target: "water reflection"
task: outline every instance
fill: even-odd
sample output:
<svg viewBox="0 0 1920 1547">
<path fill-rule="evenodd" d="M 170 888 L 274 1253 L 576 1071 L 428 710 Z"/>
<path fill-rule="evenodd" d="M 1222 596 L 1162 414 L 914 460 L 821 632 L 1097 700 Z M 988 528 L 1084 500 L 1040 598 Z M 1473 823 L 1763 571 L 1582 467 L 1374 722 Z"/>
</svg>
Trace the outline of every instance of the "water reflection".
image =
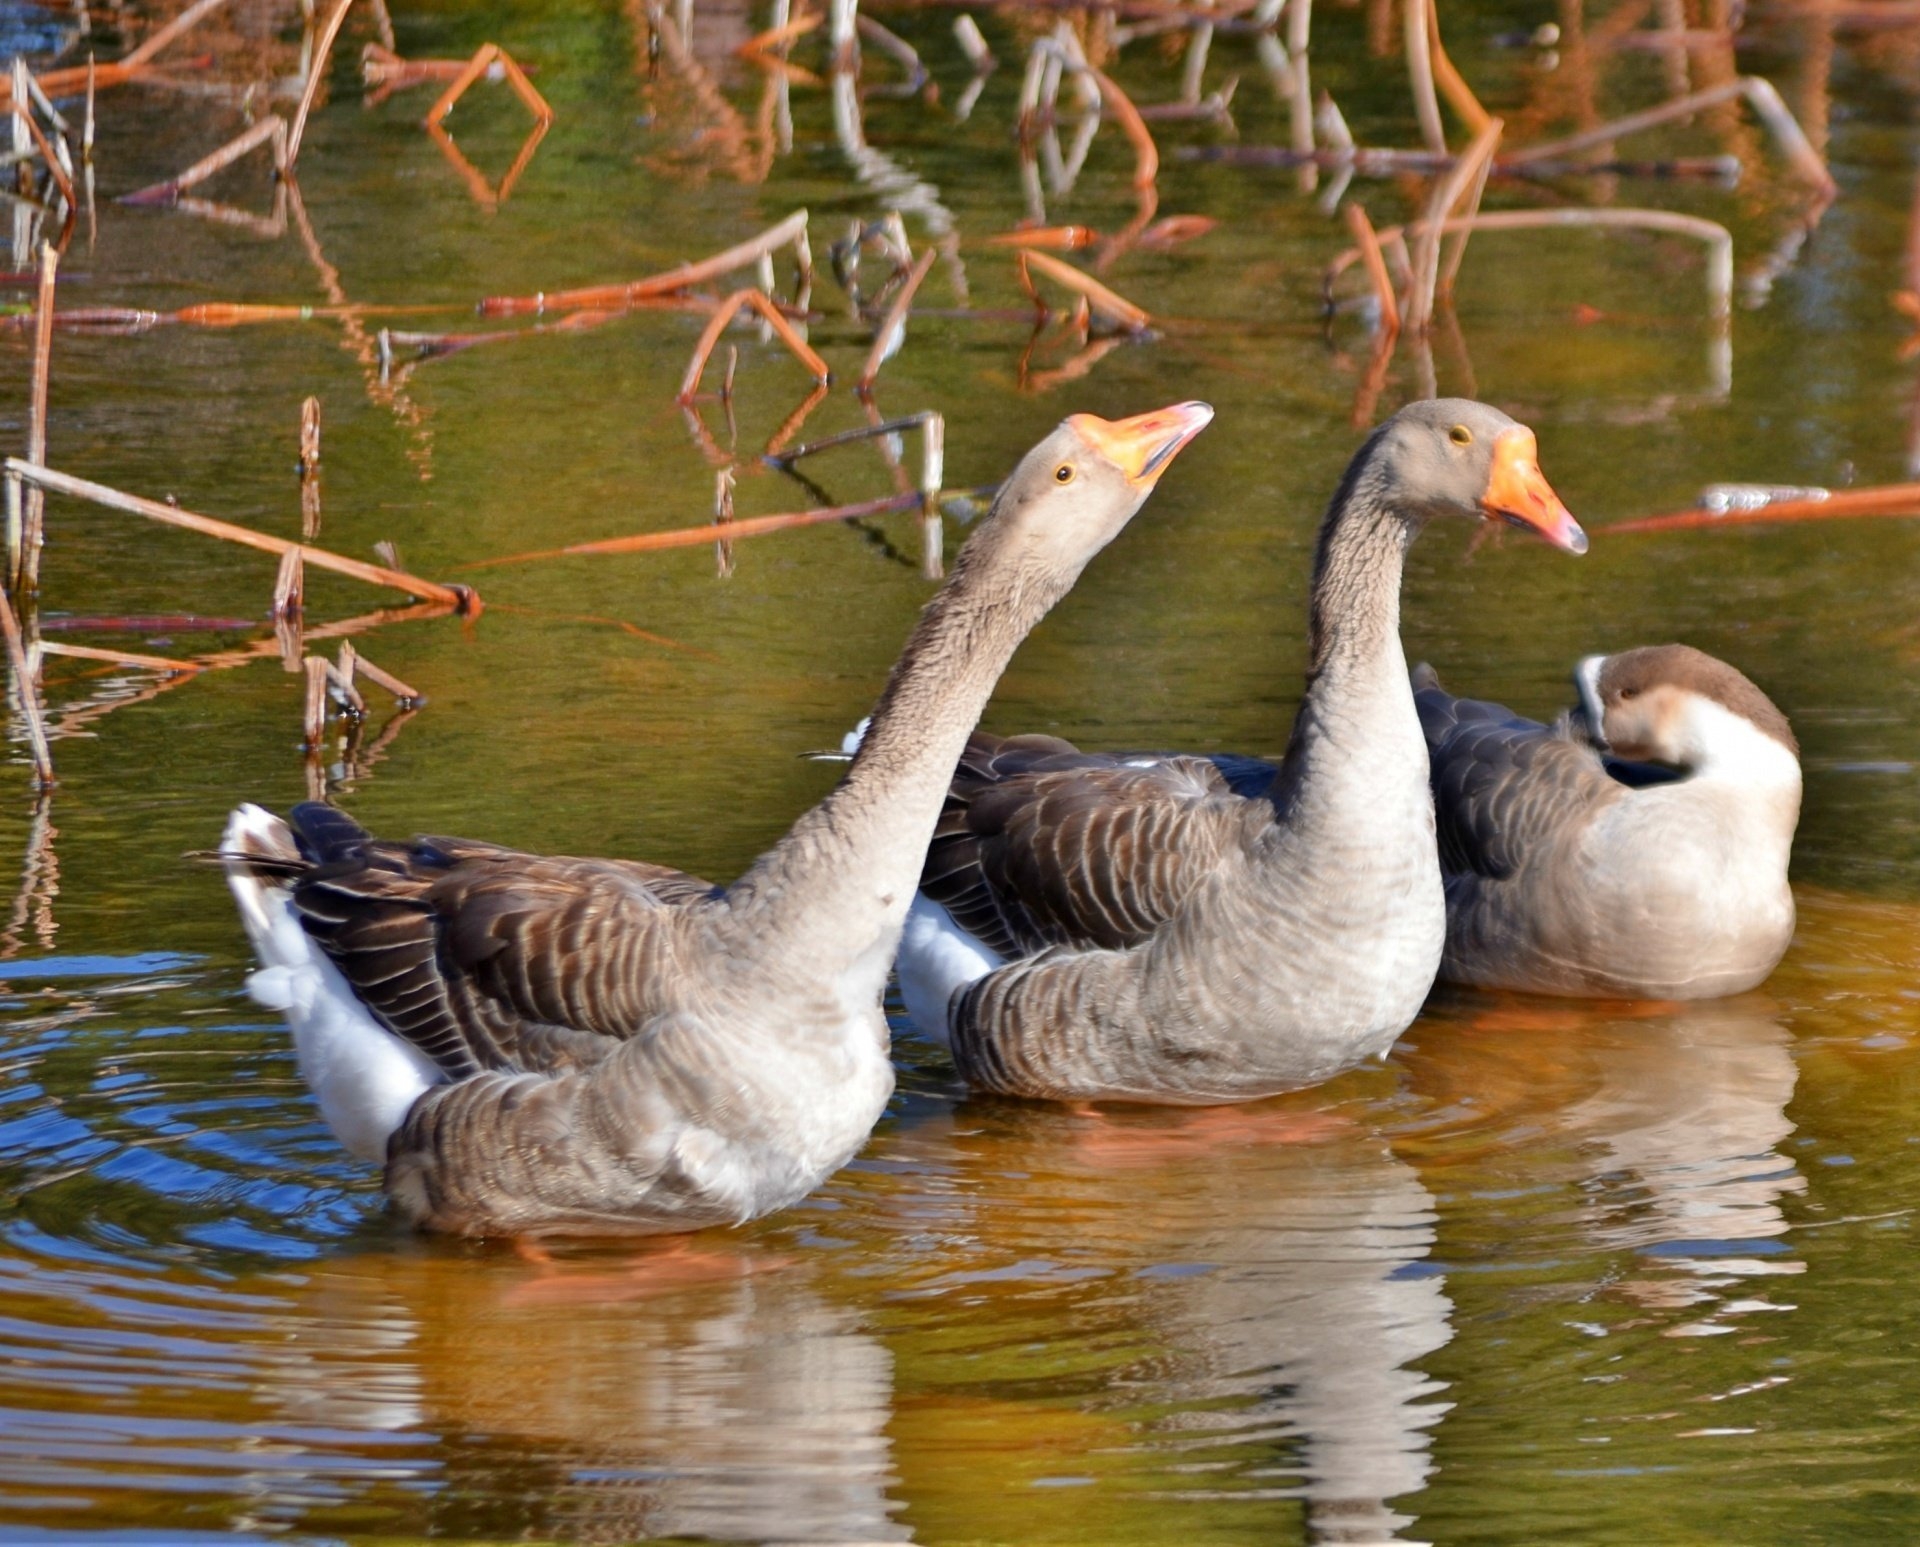
<svg viewBox="0 0 1920 1547">
<path fill-rule="evenodd" d="M 1790 1229 L 1781 1200 L 1805 1191 L 1806 1181 L 1780 1147 L 1795 1128 L 1785 1111 L 1797 1083 L 1791 1038 L 1778 1006 L 1760 993 L 1684 1006 L 1563 1007 L 1538 1001 L 1477 1001 L 1468 995 L 1447 998 L 1431 1010 L 1408 1060 L 1412 1083 L 1436 1102 L 1440 1133 L 1480 1108 L 1446 1143 L 1474 1136 L 1452 1184 L 1513 1188 L 1526 1235 L 1516 1244 L 1526 1257 L 1566 1251 L 1633 1255 L 1634 1263 L 1608 1291 L 1649 1310 L 1694 1310 L 1690 1321 L 1666 1328 L 1673 1335 L 1731 1330 L 1724 1318 L 1770 1305 L 1734 1297 L 1743 1281 L 1805 1271 L 1778 1240 Z M 1613 1272 L 1604 1254 L 1596 1272 Z"/>
<path fill-rule="evenodd" d="M 1432 1470 L 1428 1431 L 1448 1408 L 1417 1362 L 1450 1339 L 1444 1280 L 1423 1266 L 1436 1238 L 1433 1198 L 1382 1138 L 1346 1116 L 1285 1103 L 1203 1112 L 1110 1109 L 1099 1115 L 980 1102 L 920 1121 L 877 1150 L 897 1239 L 939 1242 L 917 1265 L 902 1264 L 914 1333 L 941 1344 L 944 1330 L 993 1318 L 987 1357 L 1006 1356 L 1011 1396 L 1037 1404 L 1005 1419 L 1013 1428 L 1037 1422 L 1049 1394 L 1079 1386 L 1090 1363 L 1104 1374 L 1078 1413 L 1053 1419 L 1068 1429 L 1122 1401 L 1124 1421 L 1100 1448 L 1127 1459 L 1111 1480 L 1173 1505 L 1230 1504 L 1272 1522 L 1274 1501 L 1304 1502 L 1312 1541 L 1386 1541 L 1410 1521 L 1387 1503 L 1421 1489 Z M 960 1372 L 940 1355 L 908 1366 L 916 1376 L 942 1385 Z M 1067 1485 L 1040 1461 L 1025 1482 L 1034 1487 Z M 1111 1467 L 1082 1452 L 1077 1465 L 1105 1476 Z M 916 1457 L 902 1453 L 902 1471 L 915 1492 Z M 967 1338 L 965 1360 L 982 1357 L 981 1343 Z M 1026 1342 L 1044 1324 L 1044 1351 Z"/>
<path fill-rule="evenodd" d="M 892 1357 L 854 1309 L 829 1302 L 796 1263 L 744 1254 L 692 1259 L 679 1288 L 670 1263 L 634 1267 L 628 1256 L 588 1256 L 540 1265 L 425 1246 L 328 1264 L 300 1294 L 302 1362 L 284 1364 L 267 1398 L 285 1424 L 459 1435 L 446 1466 L 462 1473 L 431 1528 L 547 1535 L 592 1542 L 674 1537 L 799 1541 L 904 1541 L 891 1496 Z"/>
</svg>

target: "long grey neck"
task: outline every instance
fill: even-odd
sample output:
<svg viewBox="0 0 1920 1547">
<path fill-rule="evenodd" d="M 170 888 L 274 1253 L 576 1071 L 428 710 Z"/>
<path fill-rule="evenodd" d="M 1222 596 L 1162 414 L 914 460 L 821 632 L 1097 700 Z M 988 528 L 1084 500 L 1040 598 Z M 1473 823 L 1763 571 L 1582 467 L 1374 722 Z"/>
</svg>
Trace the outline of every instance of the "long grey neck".
<svg viewBox="0 0 1920 1547">
<path fill-rule="evenodd" d="M 1407 550 L 1424 523 L 1391 506 L 1362 469 L 1337 497 L 1319 535 L 1310 604 L 1310 652 L 1306 691 L 1293 730 L 1278 791 L 1286 808 L 1296 807 L 1341 773 L 1363 790 L 1366 779 L 1402 773 L 1409 747 L 1417 745 L 1424 760 L 1399 633 L 1401 584 Z"/>
<path fill-rule="evenodd" d="M 1017 571 L 1017 560 L 990 549 L 961 552 L 951 580 L 927 606 L 895 667 L 851 767 L 840 784 L 749 869 L 728 893 L 729 912 L 753 943 L 754 956 L 809 975 L 857 970 L 869 977 L 877 1001 L 953 773 L 968 738 L 1014 650 L 1072 580 Z"/>
</svg>

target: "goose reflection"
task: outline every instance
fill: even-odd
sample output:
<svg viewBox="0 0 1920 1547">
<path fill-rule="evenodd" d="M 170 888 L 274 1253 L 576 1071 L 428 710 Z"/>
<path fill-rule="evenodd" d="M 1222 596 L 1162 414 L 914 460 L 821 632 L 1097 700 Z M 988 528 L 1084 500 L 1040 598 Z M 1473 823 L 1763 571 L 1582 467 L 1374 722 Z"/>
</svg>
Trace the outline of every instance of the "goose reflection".
<svg viewBox="0 0 1920 1547">
<path fill-rule="evenodd" d="M 1382 1138 L 1317 1094 L 1240 1108 L 1068 1111 L 980 1101 L 927 1117 L 879 1144 L 876 1160 L 888 1170 L 897 1235 L 940 1243 L 906 1297 L 916 1309 L 900 1340 L 903 1387 L 995 1386 L 943 1352 L 958 1338 L 973 1369 L 999 1352 L 1042 1394 L 1040 1403 L 1002 1401 L 993 1421 L 1031 1436 L 1028 1450 L 1054 1455 L 1008 1486 L 1080 1481 L 1041 1475 L 1070 1451 L 1069 1472 L 1098 1472 L 1132 1503 L 1126 1538 L 1197 1524 L 1185 1511 L 1229 1505 L 1280 1531 L 1305 1507 L 1310 1541 L 1391 1541 L 1411 1520 L 1388 1503 L 1421 1490 L 1433 1468 L 1428 1432 L 1448 1408 L 1417 1362 L 1449 1340 L 1450 1305 L 1441 1276 L 1424 1266 L 1434 1241 L 1434 1199 Z M 931 1517 L 911 1438 L 903 1429 L 898 1457 L 916 1526 Z M 1053 1412 L 1049 1438 L 1032 1433 L 1045 1401 L 1074 1388 L 1086 1393 L 1071 1413 Z M 957 1504 L 953 1525 L 991 1534 L 978 1498 Z M 951 1464 L 929 1435 L 924 1466 Z M 1142 1518 L 1148 1497 L 1171 1513 Z"/>
<path fill-rule="evenodd" d="M 285 1417 L 305 1425 L 435 1435 L 431 1518 L 420 1525 L 436 1534 L 529 1535 L 592 1542 L 689 1537 L 791 1542 L 905 1541 L 908 1532 L 895 1521 L 887 1424 L 892 1404 L 892 1358 L 852 1311 L 821 1296 L 805 1267 L 723 1242 L 675 1287 L 673 1262 L 635 1276 L 630 1251 L 532 1265 L 502 1252 L 469 1252 L 428 1245 L 331 1264 L 312 1275 L 298 1322 L 307 1357 L 289 1361 L 274 1399 Z"/>
<path fill-rule="evenodd" d="M 1790 1228 L 1781 1200 L 1804 1190 L 1807 1182 L 1780 1148 L 1794 1128 L 1785 1111 L 1797 1081 L 1790 1034 L 1778 1007 L 1762 994 L 1687 1005 L 1651 1004 L 1580 1007 L 1463 995 L 1438 999 L 1402 1053 L 1412 1086 L 1435 1102 L 1436 1127 L 1416 1148 L 1439 1140 L 1432 1180 L 1462 1168 L 1445 1185 L 1514 1195 L 1546 1189 L 1544 1205 L 1515 1205 L 1527 1253 L 1572 1249 L 1632 1254 L 1636 1263 L 1609 1289 L 1648 1309 L 1710 1308 L 1712 1317 L 1669 1328 L 1672 1334 L 1727 1330 L 1726 1318 L 1775 1305 L 1731 1294 L 1743 1281 L 1804 1271 L 1782 1240 Z"/>
</svg>

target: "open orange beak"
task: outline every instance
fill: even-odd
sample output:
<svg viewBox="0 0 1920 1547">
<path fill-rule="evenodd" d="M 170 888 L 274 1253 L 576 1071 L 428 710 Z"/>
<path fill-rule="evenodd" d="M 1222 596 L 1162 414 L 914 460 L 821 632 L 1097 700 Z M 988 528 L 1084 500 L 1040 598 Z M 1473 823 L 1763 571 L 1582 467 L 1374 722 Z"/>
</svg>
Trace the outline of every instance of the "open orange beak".
<svg viewBox="0 0 1920 1547">
<path fill-rule="evenodd" d="M 1204 402 L 1188 401 L 1118 421 L 1109 421 L 1090 414 L 1074 414 L 1067 421 L 1087 444 L 1112 461 L 1135 487 L 1150 490 L 1175 456 L 1211 422 L 1215 410 Z"/>
<path fill-rule="evenodd" d="M 1541 473 L 1537 463 L 1537 443 L 1533 432 L 1520 425 L 1501 431 L 1494 441 L 1493 464 L 1481 505 L 1488 514 L 1533 530 L 1554 546 L 1581 555 L 1589 548 L 1588 538 Z"/>
</svg>

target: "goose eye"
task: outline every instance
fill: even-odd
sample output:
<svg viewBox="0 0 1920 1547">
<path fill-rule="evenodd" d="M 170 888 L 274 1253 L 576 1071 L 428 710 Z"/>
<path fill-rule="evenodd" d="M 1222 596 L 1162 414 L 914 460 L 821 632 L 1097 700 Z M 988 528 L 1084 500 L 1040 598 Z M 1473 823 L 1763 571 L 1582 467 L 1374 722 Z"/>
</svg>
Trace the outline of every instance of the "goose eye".
<svg viewBox="0 0 1920 1547">
<path fill-rule="evenodd" d="M 1623 700 L 1633 699 L 1638 696 L 1641 690 L 1637 687 L 1625 687 L 1619 690 L 1619 697 Z"/>
<path fill-rule="evenodd" d="M 1470 429 L 1463 424 L 1456 424 L 1449 430 L 1449 438 L 1455 444 L 1463 447 L 1471 445 L 1474 438 Z"/>
<path fill-rule="evenodd" d="M 1061 464 L 1054 470 L 1054 477 L 1057 483 L 1064 485 L 1072 482 L 1076 472 L 1071 464 Z"/>
</svg>

